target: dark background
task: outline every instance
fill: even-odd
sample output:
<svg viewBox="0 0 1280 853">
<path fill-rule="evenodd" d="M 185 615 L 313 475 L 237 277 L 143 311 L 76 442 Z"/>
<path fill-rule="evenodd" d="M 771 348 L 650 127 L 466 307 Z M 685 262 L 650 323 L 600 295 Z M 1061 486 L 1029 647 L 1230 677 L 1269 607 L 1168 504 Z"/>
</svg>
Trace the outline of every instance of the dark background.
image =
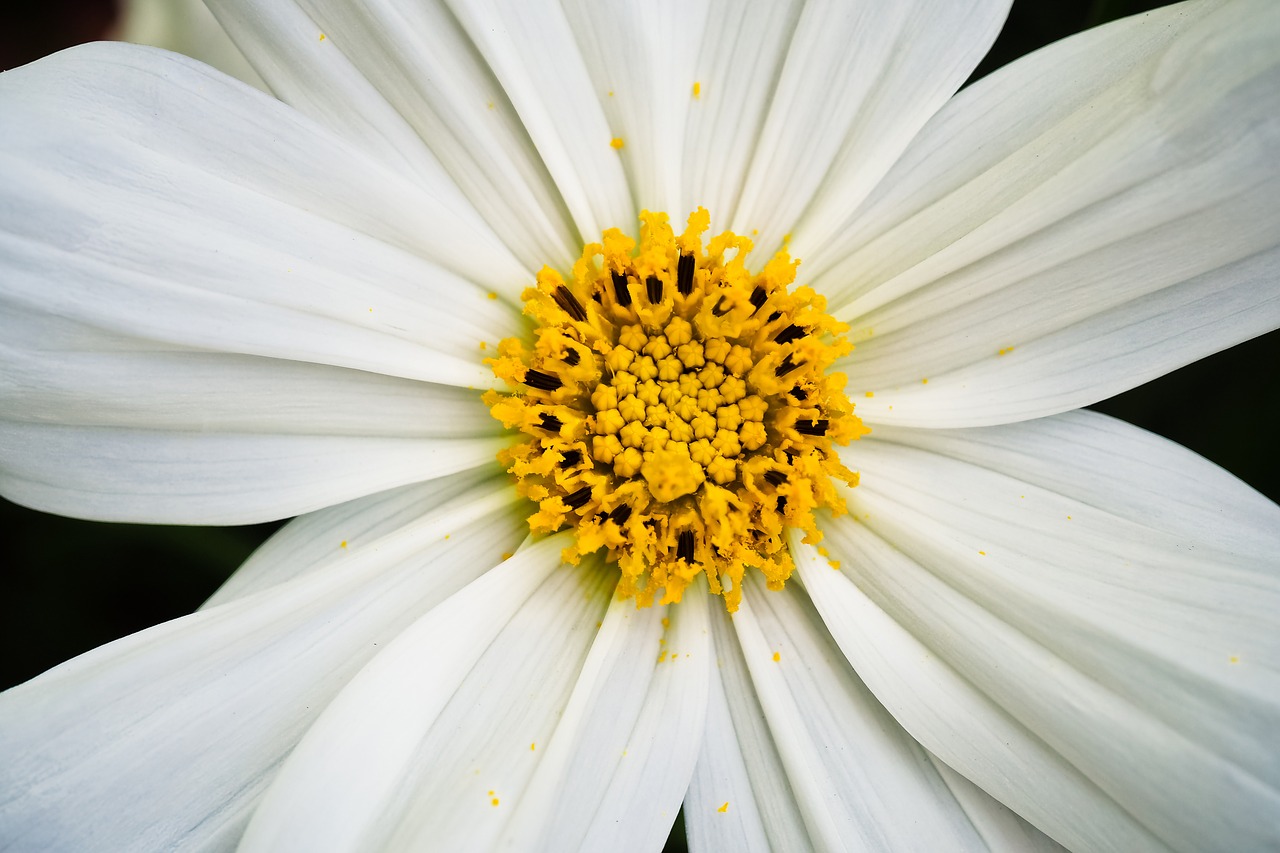
<svg viewBox="0 0 1280 853">
<path fill-rule="evenodd" d="M 34 512 L 0 499 L 0 689 L 21 682 L 66 659 L 108 641 L 194 610 L 278 524 L 228 528 L 197 528 L 107 524 L 67 519 Z M 1271 333 L 1092 407 L 1168 437 L 1217 462 L 1271 498 L 1280 501 L 1280 460 L 1275 425 L 1280 417 L 1280 333 Z M 108 0 L 53 0 L 0 14 L 0 69 L 15 67 L 72 44 L 106 36 L 116 17 L 116 4 Z M 1006 28 L 972 79 L 978 78 L 1021 55 L 1089 26 L 1166 4 L 1139 0 L 1025 0 L 1015 3 Z"/>
</svg>

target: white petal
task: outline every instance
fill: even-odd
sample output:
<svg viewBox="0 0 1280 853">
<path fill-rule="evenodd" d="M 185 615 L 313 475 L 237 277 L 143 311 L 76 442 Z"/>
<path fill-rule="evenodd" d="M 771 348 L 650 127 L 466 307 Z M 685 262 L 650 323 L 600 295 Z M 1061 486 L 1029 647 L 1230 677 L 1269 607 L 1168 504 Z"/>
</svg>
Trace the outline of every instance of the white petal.
<svg viewBox="0 0 1280 853">
<path fill-rule="evenodd" d="M 736 209 L 771 100 L 780 77 L 803 4 L 797 0 L 718 0 L 708 5 L 705 20 L 696 22 L 703 27 L 692 79 L 684 81 L 685 91 L 678 91 L 679 80 L 670 81 L 674 103 L 655 106 L 678 114 L 696 82 L 699 94 L 686 109 L 684 141 L 680 162 L 681 205 L 676 210 L 665 208 L 675 217 L 687 208 L 703 205 L 711 213 L 713 234 L 728 226 Z M 624 162 L 636 156 L 624 149 Z M 676 63 L 673 77 L 684 63 Z"/>
<path fill-rule="evenodd" d="M 663 608 L 637 611 L 631 602 L 609 602 L 616 574 L 592 559 L 577 567 L 559 567 L 563 535 L 529 547 L 424 618 L 371 663 L 331 707 L 287 763 L 245 838 L 246 849 L 313 849 L 317 846 L 415 847 L 424 844 L 481 849 L 503 843 L 518 849 L 602 849 L 594 843 L 601 835 L 620 834 L 606 849 L 649 849 L 662 842 L 686 786 L 701 729 L 706 690 L 705 617 L 697 606 L 674 612 L 666 643 L 681 659 L 655 665 L 663 633 Z"/>
<path fill-rule="evenodd" d="M 0 492 L 13 501 L 37 509 L 97 520 L 186 524 L 242 524 L 282 518 L 315 510 L 375 492 L 489 464 L 510 441 L 503 438 L 440 440 L 371 437 L 361 438 L 233 433 L 209 434 L 35 424 L 0 420 Z"/>
<path fill-rule="evenodd" d="M 944 761 L 1068 847 L 1137 849 L 1159 843 L 1182 849 L 1266 847 L 1280 839 L 1280 827 L 1264 816 L 1280 813 L 1280 759 L 1272 735 L 1280 725 L 1280 645 L 1276 614 L 1280 612 L 1280 509 L 1194 454 L 1098 415 L 1079 415 L 1004 427 L 937 434 L 887 430 L 857 448 L 862 483 L 847 494 L 854 520 L 834 519 L 823 527 L 843 574 L 810 565 L 800 573 L 834 635 L 863 678 L 914 736 Z"/>
<path fill-rule="evenodd" d="M 760 703 L 730 617 L 718 607 L 712 607 L 711 618 L 717 662 L 701 753 L 683 806 L 691 851 L 749 850 L 813 850 L 814 843 L 809 834 Z"/>
<path fill-rule="evenodd" d="M 691 201 L 682 187 L 682 154 L 699 58 L 699 43 L 711 14 L 706 3 L 693 4 L 672 0 L 638 4 L 569 0 L 564 11 L 589 74 L 591 86 L 603 108 L 605 120 L 614 137 L 624 140 L 619 155 L 638 208 L 667 212 L 677 224 L 701 200 Z M 634 222 L 610 223 L 634 232 Z M 749 21 L 754 11 L 745 11 L 741 16 Z"/>
<path fill-rule="evenodd" d="M 983 849 L 983 842 L 922 749 L 901 729 L 849 667 L 817 615 L 797 588 L 771 593 L 751 573 L 742 605 L 732 619 L 759 700 L 808 830 L 817 847 L 830 850 Z"/>
<path fill-rule="evenodd" d="M 130 0 L 124 7 L 117 23 L 114 37 L 127 42 L 164 48 L 199 60 L 265 91 L 270 90 L 231 41 L 201 0 Z"/>
<path fill-rule="evenodd" d="M 1182 4 L 1092 30 L 1024 58 L 959 94 L 928 124 L 831 252 L 808 258 L 815 286 L 827 294 L 836 316 L 852 322 L 857 351 L 845 364 L 854 392 L 874 391 L 859 407 L 868 421 L 918 426 L 971 426 L 1026 419 L 1084 406 L 1280 325 L 1280 208 L 1273 202 L 1280 186 L 1280 6 L 1244 0 L 1229 4 Z"/>
<path fill-rule="evenodd" d="M 1022 819 L 964 777 L 930 754 L 930 759 L 958 802 L 966 813 L 988 848 L 993 851 L 1008 851 L 1012 853 L 1027 853 L 1032 850 L 1041 853 L 1056 853 L 1065 849 Z"/>
<path fill-rule="evenodd" d="M 280 98 L 386 162 L 407 180 L 435 185 L 443 180 L 454 183 L 499 234 L 524 265 L 533 270 L 545 263 L 566 269 L 577 252 L 573 226 L 557 187 L 504 88 L 452 11 L 439 2 L 407 3 L 378 0 L 356 4 L 335 0 L 209 0 L 210 8 Z"/>
<path fill-rule="evenodd" d="M 554 0 L 447 0 L 448 5 L 496 77 L 550 174 L 582 238 L 593 241 L 607 227 L 631 227 L 636 211 L 613 141 L 617 134 L 608 126 L 600 100 L 606 93 L 595 92 L 573 31 L 560 4 Z"/>
<path fill-rule="evenodd" d="M 638 609 L 628 600 L 614 600 L 526 798 L 518 803 L 518 812 L 503 833 L 504 846 L 524 849 L 648 851 L 658 849 L 668 835 L 689 784 L 704 727 L 712 659 L 707 614 L 707 593 L 692 588 L 682 603 L 665 608 Z"/>
<path fill-rule="evenodd" d="M 451 384 L 481 386 L 490 381 L 480 360 L 479 341 L 496 341 L 519 327 L 516 308 L 487 296 L 487 286 L 517 287 L 524 274 L 470 211 L 407 183 L 286 106 L 184 57 L 130 45 L 103 42 L 64 52 L 0 76 L 0 107 L 19 130 L 0 142 L 0 176 L 7 202 L 0 210 L 0 293 L 7 310 L 39 311 L 157 344 L 305 360 Z"/>
<path fill-rule="evenodd" d="M 148 630 L 90 652 L 0 696 L 0 789 L 7 792 L 0 810 L 3 839 L 18 848 L 142 850 L 223 847 L 233 844 L 277 767 L 318 714 L 358 668 L 417 617 L 499 561 L 504 550 L 513 550 L 525 527 L 510 489 L 490 486 L 463 495 L 446 508 L 407 523 L 320 570 L 253 595 Z"/>
<path fill-rule="evenodd" d="M 788 53 L 768 94 L 769 110 L 759 131 L 751 134 L 755 149 L 732 223 L 738 234 L 760 230 L 760 249 L 772 253 L 787 232 L 795 231 L 797 250 L 816 248 L 844 227 L 845 220 L 891 166 L 923 124 L 963 83 L 996 37 L 1009 6 L 1007 0 L 917 0 L 888 4 L 852 4 L 835 1 L 805 5 L 795 25 Z"/>
<path fill-rule="evenodd" d="M 497 489 L 509 481 L 505 472 L 499 471 L 495 465 L 475 469 L 378 493 L 306 514 L 287 523 L 256 550 L 199 609 L 206 609 L 244 598 L 268 588 L 320 570 L 407 524 L 436 512 L 478 486 Z"/>
</svg>

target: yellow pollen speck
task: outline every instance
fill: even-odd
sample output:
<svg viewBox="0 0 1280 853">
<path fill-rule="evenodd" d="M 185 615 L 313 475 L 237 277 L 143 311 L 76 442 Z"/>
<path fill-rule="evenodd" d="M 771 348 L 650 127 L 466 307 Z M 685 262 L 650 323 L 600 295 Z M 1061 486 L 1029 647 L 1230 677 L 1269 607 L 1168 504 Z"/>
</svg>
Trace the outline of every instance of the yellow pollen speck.
<svg viewBox="0 0 1280 853">
<path fill-rule="evenodd" d="M 986 556 L 986 552 L 980 549 L 978 553 L 983 556 Z"/>
<path fill-rule="evenodd" d="M 491 100 L 487 102 L 487 109 L 491 110 L 495 109 L 495 106 L 494 101 Z"/>
<path fill-rule="evenodd" d="M 536 750 L 536 742 L 532 743 L 531 742 L 530 748 L 531 752 Z"/>
<path fill-rule="evenodd" d="M 495 807 L 499 806 L 500 802 L 499 798 L 493 797 L 491 800 L 491 806 Z"/>
<path fill-rule="evenodd" d="M 929 381 L 928 378 L 922 378 L 921 383 L 924 384 L 928 384 Z"/>
<path fill-rule="evenodd" d="M 779 662 L 780 660 L 780 652 L 774 652 L 772 656 L 772 660 L 775 662 Z"/>
<path fill-rule="evenodd" d="M 1067 515 L 1066 518 L 1068 520 L 1072 520 L 1072 516 L 1071 515 Z"/>
<path fill-rule="evenodd" d="M 347 540 L 342 540 L 340 543 L 340 548 L 345 549 L 349 546 Z"/>
<path fill-rule="evenodd" d="M 1240 659 L 1238 655 L 1233 655 L 1228 658 L 1230 664 L 1236 664 L 1240 663 Z"/>
<path fill-rule="evenodd" d="M 513 552 L 504 552 L 501 556 L 501 560 L 504 561 L 511 558 L 513 556 Z"/>
<path fill-rule="evenodd" d="M 868 398 L 873 398 L 875 395 L 873 391 L 866 391 L 865 393 L 865 397 Z"/>
<path fill-rule="evenodd" d="M 724 804 L 716 810 L 720 813 L 726 813 L 729 807 L 729 803 L 727 800 Z"/>
<path fill-rule="evenodd" d="M 499 295 L 495 292 L 487 292 L 487 298 L 491 300 L 497 300 Z"/>
<path fill-rule="evenodd" d="M 694 82 L 692 89 L 692 94 L 695 99 L 700 98 L 701 90 L 701 86 L 700 82 Z"/>
<path fill-rule="evenodd" d="M 998 356 L 1003 356 L 1008 354 L 1015 350 L 1015 346 L 1010 346 L 1008 347 L 1000 348 L 997 353 Z"/>
<path fill-rule="evenodd" d="M 321 43 L 322 42 L 326 40 L 326 36 L 324 33 L 320 33 L 318 39 Z"/>
<path fill-rule="evenodd" d="M 842 464 L 834 449 L 867 433 L 844 391 L 845 375 L 828 371 L 853 348 L 839 336 L 848 329 L 826 314 L 824 299 L 807 286 L 793 286 L 799 263 L 783 249 L 754 273 L 747 267 L 752 240 L 729 232 L 706 238 L 711 215 L 700 207 L 678 233 L 663 213 L 642 212 L 638 240 L 615 228 L 585 247 L 570 271 L 544 267 L 521 296 L 535 330 L 527 339 L 506 339 L 486 361 L 510 390 L 484 392 L 492 416 L 521 435 L 499 458 L 515 478 L 518 492 L 537 505 L 528 520 L 533 535 L 571 528 L 576 538 L 562 556 L 571 563 L 602 549 L 619 571 L 618 596 L 642 606 L 676 603 L 699 574 L 731 613 L 738 606 L 747 569 L 761 572 L 769 589 L 780 589 L 795 569 L 786 543 L 788 527 L 803 532 L 806 543 L 819 542 L 816 510 L 845 511 L 836 482 L 855 487 L 859 478 Z"/>
<path fill-rule="evenodd" d="M 670 624 L 670 620 L 668 617 L 664 617 L 661 619 L 661 623 L 664 629 L 669 628 Z"/>
<path fill-rule="evenodd" d="M 610 146 L 616 150 L 619 150 L 624 147 L 624 140 L 620 137 L 613 137 L 610 142 Z"/>
<path fill-rule="evenodd" d="M 479 342 L 479 349 L 482 351 L 487 351 L 488 347 L 488 343 L 483 340 Z"/>
</svg>

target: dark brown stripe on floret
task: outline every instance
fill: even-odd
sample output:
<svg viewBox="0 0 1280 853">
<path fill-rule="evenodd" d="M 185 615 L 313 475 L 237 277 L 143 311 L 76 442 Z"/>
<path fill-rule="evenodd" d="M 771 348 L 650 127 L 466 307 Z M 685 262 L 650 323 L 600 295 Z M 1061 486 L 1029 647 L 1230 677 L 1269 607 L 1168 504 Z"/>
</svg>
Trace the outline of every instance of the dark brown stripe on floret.
<svg viewBox="0 0 1280 853">
<path fill-rule="evenodd" d="M 664 286 L 662 280 L 655 276 L 651 275 L 646 278 L 646 287 L 648 299 L 651 304 L 657 304 L 661 302 L 664 294 Z"/>
<path fill-rule="evenodd" d="M 814 436 L 820 436 L 825 435 L 829 425 L 829 421 L 825 419 L 817 419 L 819 420 L 797 421 L 796 426 L 796 430 L 802 434 Z"/>
<path fill-rule="evenodd" d="M 785 344 L 803 337 L 807 334 L 807 330 L 794 324 L 791 324 L 783 329 L 774 337 L 774 341 L 779 344 Z"/>
<path fill-rule="evenodd" d="M 559 285 L 553 294 L 553 298 L 558 305 L 575 320 L 580 321 L 585 321 L 587 316 L 583 307 L 572 293 L 563 285 Z"/>
<path fill-rule="evenodd" d="M 681 254 L 678 264 L 677 275 L 677 284 L 678 290 L 682 295 L 687 296 L 691 293 L 693 286 L 695 267 L 695 259 L 693 255 L 689 254 Z"/>
<path fill-rule="evenodd" d="M 554 391 L 560 388 L 563 384 L 559 377 L 554 374 L 533 369 L 527 369 L 524 378 L 524 383 L 530 387 L 540 390 L 549 391 Z"/>
<path fill-rule="evenodd" d="M 628 286 L 628 278 L 625 273 L 617 272 L 612 272 L 612 278 L 616 300 L 621 307 L 628 307 L 632 301 Z"/>
<path fill-rule="evenodd" d="M 570 507 L 576 509 L 585 504 L 590 498 L 591 494 L 591 490 L 589 486 L 582 486 L 582 487 L 564 497 L 563 502 Z"/>
<path fill-rule="evenodd" d="M 678 535 L 677 544 L 677 558 L 687 562 L 692 561 L 694 554 L 694 536 L 693 532 L 689 530 L 685 530 Z"/>
</svg>

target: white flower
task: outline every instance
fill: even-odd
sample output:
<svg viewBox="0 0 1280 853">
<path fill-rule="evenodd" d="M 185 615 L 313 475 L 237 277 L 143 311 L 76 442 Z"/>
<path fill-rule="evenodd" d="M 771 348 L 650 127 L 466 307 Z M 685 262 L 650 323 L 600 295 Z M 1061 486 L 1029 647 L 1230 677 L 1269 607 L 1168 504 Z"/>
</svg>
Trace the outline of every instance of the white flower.
<svg viewBox="0 0 1280 853">
<path fill-rule="evenodd" d="M 92 651 L 0 697 L 0 839 L 14 849 L 466 847 L 657 849 L 683 801 L 693 849 L 1023 849 L 1056 841 L 1074 849 L 1264 849 L 1280 844 L 1279 508 L 1189 451 L 1081 407 L 1279 325 L 1280 17 L 1273 2 L 1187 3 L 1090 31 L 1029 56 L 950 98 L 992 41 L 1006 11 L 1002 2 L 734 4 L 552 2 L 421 4 L 221 0 L 210 5 L 282 103 L 181 56 L 120 44 L 77 48 L 0 76 L 0 489 L 34 508 L 106 520 L 233 524 L 299 514 L 199 612 Z M 642 609 L 611 597 L 616 574 L 595 562 L 561 566 L 565 533 L 521 545 L 528 511 L 492 457 L 510 442 L 471 389 L 492 382 L 477 344 L 522 332 L 517 295 L 544 262 L 565 270 L 583 242 L 649 208 L 680 216 L 700 204 L 768 253 L 785 239 L 858 347 L 842 366 L 870 435 L 842 453 L 862 484 L 846 493 L 851 515 L 823 520 L 828 560 L 791 537 L 798 573 L 781 593 L 750 576 L 736 615 L 692 591 L 679 606 Z"/>
</svg>

